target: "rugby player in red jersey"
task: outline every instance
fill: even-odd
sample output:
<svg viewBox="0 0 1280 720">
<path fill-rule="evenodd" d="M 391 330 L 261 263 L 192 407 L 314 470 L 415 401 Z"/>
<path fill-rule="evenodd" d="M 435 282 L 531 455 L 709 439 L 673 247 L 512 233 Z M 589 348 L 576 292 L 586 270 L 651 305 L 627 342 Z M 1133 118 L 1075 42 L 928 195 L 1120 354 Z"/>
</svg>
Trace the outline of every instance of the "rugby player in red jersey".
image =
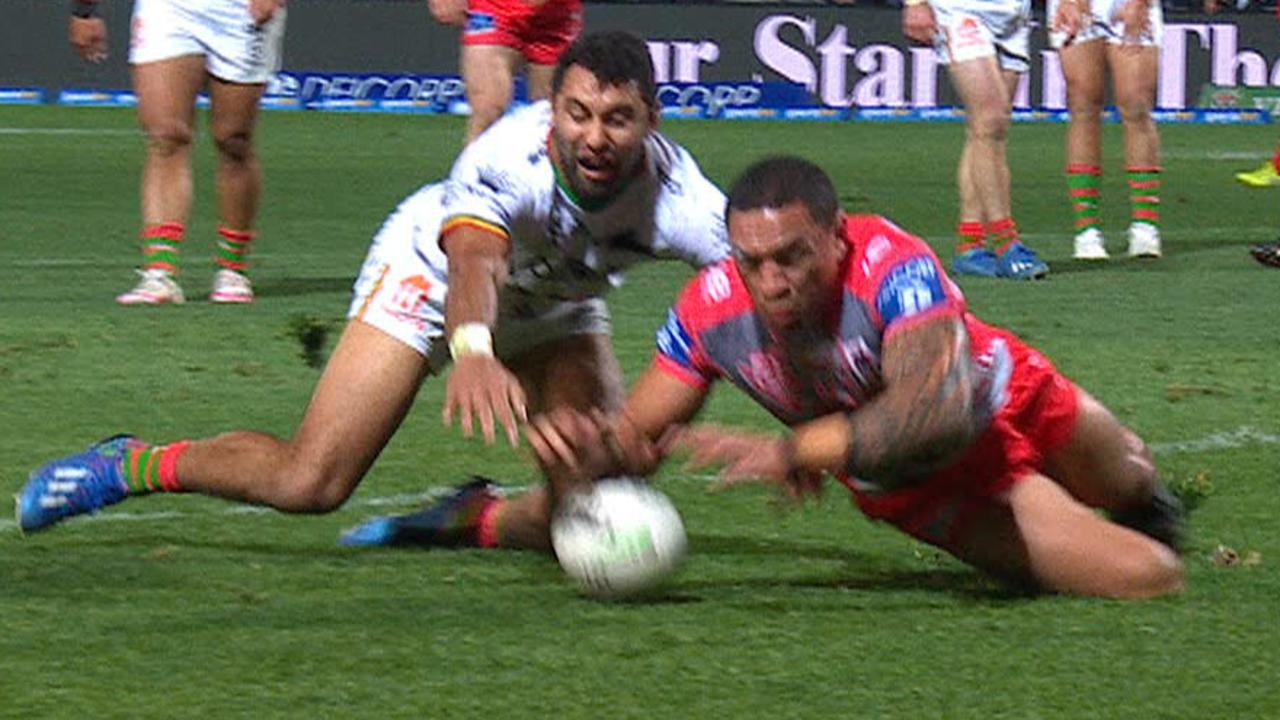
<svg viewBox="0 0 1280 720">
<path fill-rule="evenodd" d="M 720 465 L 720 485 L 764 481 L 801 495 L 816 491 L 825 475 L 835 477 L 851 491 L 860 510 L 995 576 L 1054 592 L 1129 598 L 1158 596 L 1180 590 L 1184 579 L 1177 551 L 1184 530 L 1180 503 L 1159 481 L 1148 447 L 1101 404 L 1055 369 L 1050 360 L 1011 333 L 976 319 L 928 245 L 880 216 L 841 214 L 831 182 L 817 166 L 795 158 L 773 158 L 749 168 L 730 191 L 727 216 L 732 258 L 702 270 L 680 295 L 659 335 L 656 359 L 631 389 L 623 411 L 612 420 L 561 411 L 533 418 L 526 433 L 547 475 L 562 484 L 613 474 L 652 472 L 670 444 L 659 440 L 697 415 L 716 380 L 727 379 L 791 429 L 780 435 L 698 424 L 676 432 L 674 444 L 688 451 L 695 466 Z"/>
<path fill-rule="evenodd" d="M 524 66 L 528 99 L 534 101 L 549 97 L 551 78 L 558 58 L 573 42 L 582 30 L 582 0 L 428 0 L 432 14 L 439 22 L 462 27 L 460 68 L 471 110 L 467 131 L 467 143 L 471 142 L 503 115 L 513 98 L 516 73 Z"/>
</svg>

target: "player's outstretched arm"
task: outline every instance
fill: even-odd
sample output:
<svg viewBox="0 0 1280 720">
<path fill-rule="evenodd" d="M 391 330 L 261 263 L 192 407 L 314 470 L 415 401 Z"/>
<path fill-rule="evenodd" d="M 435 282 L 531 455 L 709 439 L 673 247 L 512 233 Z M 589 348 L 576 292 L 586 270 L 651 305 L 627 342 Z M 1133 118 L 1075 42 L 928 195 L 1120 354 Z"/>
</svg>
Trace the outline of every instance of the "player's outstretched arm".
<svg viewBox="0 0 1280 720">
<path fill-rule="evenodd" d="M 510 239 L 490 232 L 464 225 L 449 232 L 440 242 L 449 257 L 448 292 L 446 303 L 446 334 L 455 366 L 448 379 L 442 416 L 445 425 L 451 425 L 457 412 L 464 437 L 472 437 L 474 421 L 478 421 L 486 444 L 495 441 L 495 421 L 501 424 L 512 448 L 518 445 L 520 423 L 527 420 L 526 396 L 516 377 L 492 353 L 492 331 L 498 315 L 498 291 L 506 280 Z"/>
<path fill-rule="evenodd" d="M 559 486 L 619 475 L 646 476 L 655 471 L 665 457 L 670 434 L 700 410 L 709 390 L 683 382 L 654 364 L 633 385 L 623 410 L 611 418 L 599 413 L 589 415 L 563 408 L 532 418 L 525 432 L 540 466 L 549 479 Z"/>
<path fill-rule="evenodd" d="M 850 414 L 834 413 L 797 426 L 789 437 L 710 426 L 693 427 L 681 434 L 678 445 L 689 453 L 692 466 L 722 466 L 719 487 L 761 481 L 779 485 L 795 497 L 813 494 L 822 487 L 816 479 L 822 473 L 846 473 L 890 487 L 903 485 L 945 464 L 972 441 L 983 425 L 972 400 L 973 383 L 967 333 L 959 317 L 949 316 L 928 320 L 890 336 L 881 359 L 885 390 L 869 403 Z"/>
<path fill-rule="evenodd" d="M 882 357 L 882 378 L 886 389 L 871 401 L 847 416 L 847 445 L 842 469 L 857 477 L 889 487 L 911 483 L 947 463 L 972 442 L 983 427 L 981 412 L 974 402 L 974 376 L 967 332 L 959 316 L 946 316 L 929 319 L 888 337 Z M 797 428 L 796 451 L 799 463 L 813 462 L 814 455 L 822 446 L 809 441 L 807 428 Z M 829 458 L 818 453 L 816 460 L 829 462 Z"/>
</svg>

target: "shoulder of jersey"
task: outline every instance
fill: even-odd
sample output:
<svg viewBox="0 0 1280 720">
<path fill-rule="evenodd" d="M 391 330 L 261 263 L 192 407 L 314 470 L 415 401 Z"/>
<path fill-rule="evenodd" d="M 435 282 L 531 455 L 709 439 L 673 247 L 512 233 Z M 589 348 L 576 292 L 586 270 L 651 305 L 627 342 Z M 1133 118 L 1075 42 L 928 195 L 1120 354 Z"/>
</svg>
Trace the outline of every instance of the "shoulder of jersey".
<svg viewBox="0 0 1280 720">
<path fill-rule="evenodd" d="M 690 330 L 715 324 L 725 319 L 752 310 L 753 303 L 732 259 L 727 258 L 704 268 L 685 286 L 677 302 L 678 313 L 685 322 L 693 326 Z"/>
</svg>

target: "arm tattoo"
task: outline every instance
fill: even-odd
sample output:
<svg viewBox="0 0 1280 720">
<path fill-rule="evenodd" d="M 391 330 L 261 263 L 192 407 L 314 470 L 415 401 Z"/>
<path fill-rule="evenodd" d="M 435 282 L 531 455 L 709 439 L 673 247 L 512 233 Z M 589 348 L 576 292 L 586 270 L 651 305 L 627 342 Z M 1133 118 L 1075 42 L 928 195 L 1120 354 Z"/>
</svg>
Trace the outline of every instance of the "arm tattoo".
<svg viewBox="0 0 1280 720">
<path fill-rule="evenodd" d="M 886 390 L 850 415 L 852 436 L 845 470 L 890 490 L 905 486 L 947 463 L 972 442 L 982 429 L 983 418 L 974 405 L 972 362 L 969 353 L 968 336 L 960 317 L 932 320 L 893 336 L 885 348 L 881 367 Z"/>
</svg>

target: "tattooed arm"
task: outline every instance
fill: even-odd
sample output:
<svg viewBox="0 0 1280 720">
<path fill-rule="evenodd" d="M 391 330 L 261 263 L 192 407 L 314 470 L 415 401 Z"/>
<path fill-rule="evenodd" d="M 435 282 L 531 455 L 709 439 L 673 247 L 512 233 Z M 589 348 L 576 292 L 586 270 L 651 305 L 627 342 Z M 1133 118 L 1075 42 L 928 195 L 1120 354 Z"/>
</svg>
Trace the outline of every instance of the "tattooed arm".
<svg viewBox="0 0 1280 720">
<path fill-rule="evenodd" d="M 935 318 L 891 336 L 883 351 L 882 372 L 885 389 L 869 403 L 850 414 L 830 416 L 796 427 L 792 442 L 797 467 L 844 471 L 888 488 L 903 485 L 940 467 L 964 449 L 981 430 L 983 420 L 973 402 L 973 373 L 966 330 L 960 317 Z"/>
<path fill-rule="evenodd" d="M 680 438 L 680 445 L 690 454 L 691 466 L 722 466 L 719 487 L 766 480 L 775 483 L 800 496 L 812 494 L 815 474 L 845 472 L 889 489 L 905 486 L 945 464 L 963 450 L 981 432 L 986 418 L 973 403 L 973 374 L 966 331 L 959 316 L 934 318 L 893 335 L 885 346 L 881 364 L 885 390 L 853 413 L 834 413 L 794 427 L 792 435 L 784 437 L 708 425 L 689 428 Z"/>
</svg>

